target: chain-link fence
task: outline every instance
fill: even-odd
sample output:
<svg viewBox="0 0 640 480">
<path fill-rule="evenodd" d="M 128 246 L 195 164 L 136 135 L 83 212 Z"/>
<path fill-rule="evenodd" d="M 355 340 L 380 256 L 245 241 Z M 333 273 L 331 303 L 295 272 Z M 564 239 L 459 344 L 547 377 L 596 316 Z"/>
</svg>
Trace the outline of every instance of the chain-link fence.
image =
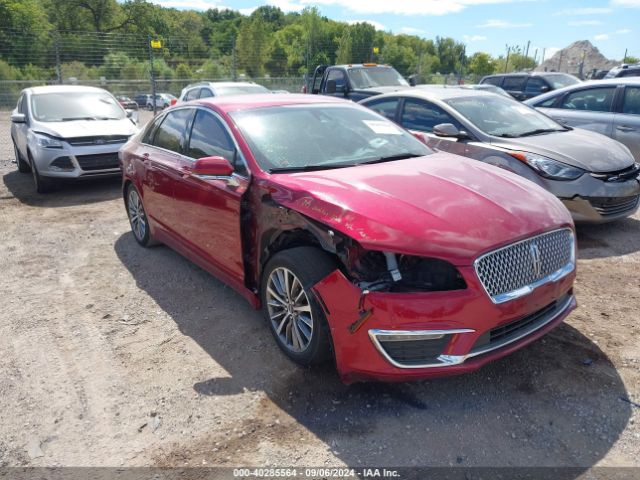
<svg viewBox="0 0 640 480">
<path fill-rule="evenodd" d="M 337 40 L 301 41 L 296 38 L 267 42 L 261 39 L 259 32 L 238 35 L 207 45 L 199 35 L 154 37 L 142 34 L 64 31 L 25 31 L 0 29 L 0 159 L 13 158 L 13 147 L 10 132 L 10 115 L 23 89 L 40 85 L 64 84 L 97 86 L 105 89 L 117 96 L 135 97 L 149 95 L 153 102 L 153 93 L 166 93 L 178 96 L 185 86 L 196 81 L 253 81 L 273 90 L 300 92 L 307 76 L 312 73 L 317 64 L 333 64 L 346 57 Z M 394 65 L 404 75 L 417 74 L 421 83 L 457 83 L 459 75 L 430 74 L 427 55 L 416 55 L 412 64 Z M 355 63 L 384 61 L 385 57 L 374 48 L 373 40 L 367 44 L 351 45 L 348 57 Z M 467 83 L 477 79 L 466 77 Z"/>
</svg>

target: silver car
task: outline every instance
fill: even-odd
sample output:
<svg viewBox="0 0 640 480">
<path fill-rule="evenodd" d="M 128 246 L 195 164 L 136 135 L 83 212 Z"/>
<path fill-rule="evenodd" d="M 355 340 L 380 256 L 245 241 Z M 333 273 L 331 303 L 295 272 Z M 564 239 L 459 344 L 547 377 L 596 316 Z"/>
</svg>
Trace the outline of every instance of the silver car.
<svg viewBox="0 0 640 480">
<path fill-rule="evenodd" d="M 261 85 L 251 82 L 200 82 L 188 85 L 182 90 L 177 103 L 185 102 L 201 98 L 235 95 L 257 94 L 272 93 L 272 91 Z"/>
<path fill-rule="evenodd" d="M 49 192 L 57 179 L 75 179 L 120 174 L 118 150 L 139 129 L 111 93 L 98 88 L 77 86 L 47 86 L 30 88 L 22 91 L 16 108 L 11 115 L 11 135 L 19 171 L 25 173 L 31 171 L 38 193 Z"/>
<path fill-rule="evenodd" d="M 626 145 L 632 152 L 636 160 L 640 162 L 640 78 L 627 77 L 592 81 L 575 85 L 538 96 L 524 102 L 528 105 L 535 107 L 561 123 L 594 131 L 615 139 Z"/>
<path fill-rule="evenodd" d="M 636 163 L 628 148 L 617 141 L 589 131 L 563 126 L 532 108 L 509 98 L 486 92 L 455 89 L 432 89 L 422 88 L 371 97 L 360 102 L 412 131 L 422 132 L 425 141 L 433 148 L 486 162 L 516 173 L 536 183 L 559 197 L 577 222 L 601 222 L 614 220 L 633 214 L 638 207 L 640 196 L 640 165 Z"/>
</svg>

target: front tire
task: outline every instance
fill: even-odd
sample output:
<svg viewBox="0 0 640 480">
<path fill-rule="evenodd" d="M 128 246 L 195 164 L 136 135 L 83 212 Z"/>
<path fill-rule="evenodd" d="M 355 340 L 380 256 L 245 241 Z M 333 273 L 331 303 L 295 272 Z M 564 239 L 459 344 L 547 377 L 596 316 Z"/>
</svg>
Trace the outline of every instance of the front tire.
<svg viewBox="0 0 640 480">
<path fill-rule="evenodd" d="M 52 191 L 55 185 L 54 180 L 50 178 L 41 176 L 38 171 L 36 165 L 30 152 L 28 154 L 29 162 L 31 166 L 31 170 L 35 185 L 37 193 L 43 194 L 48 193 Z"/>
<path fill-rule="evenodd" d="M 155 245 L 156 243 L 151 236 L 150 232 L 149 223 L 140 194 L 133 184 L 128 185 L 126 195 L 126 202 L 127 212 L 131 227 L 134 237 L 139 244 L 144 247 L 149 247 Z"/>
<path fill-rule="evenodd" d="M 29 173 L 31 170 L 29 163 L 24 160 L 17 147 L 15 143 L 16 142 L 13 142 L 14 150 L 18 171 L 21 173 Z"/>
<path fill-rule="evenodd" d="M 276 253 L 268 262 L 265 267 L 261 284 L 261 294 L 263 311 L 278 346 L 294 362 L 304 366 L 322 363 L 331 358 L 331 345 L 329 328 L 323 311 L 311 287 L 337 268 L 335 260 L 327 253 L 314 247 L 297 247 Z"/>
</svg>

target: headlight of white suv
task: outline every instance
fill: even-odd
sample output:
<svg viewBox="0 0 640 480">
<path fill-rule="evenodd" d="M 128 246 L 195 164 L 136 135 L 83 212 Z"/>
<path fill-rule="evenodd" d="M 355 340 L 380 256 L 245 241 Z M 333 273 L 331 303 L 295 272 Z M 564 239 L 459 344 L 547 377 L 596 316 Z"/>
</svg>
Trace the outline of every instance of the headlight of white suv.
<svg viewBox="0 0 640 480">
<path fill-rule="evenodd" d="M 511 156 L 525 163 L 535 170 L 537 173 L 546 178 L 563 181 L 574 180 L 582 176 L 586 171 L 563 163 L 544 156 L 526 152 L 510 152 Z"/>
<path fill-rule="evenodd" d="M 61 141 L 51 137 L 41 134 L 34 134 L 38 146 L 46 148 L 58 148 L 60 149 L 64 147 Z"/>
</svg>

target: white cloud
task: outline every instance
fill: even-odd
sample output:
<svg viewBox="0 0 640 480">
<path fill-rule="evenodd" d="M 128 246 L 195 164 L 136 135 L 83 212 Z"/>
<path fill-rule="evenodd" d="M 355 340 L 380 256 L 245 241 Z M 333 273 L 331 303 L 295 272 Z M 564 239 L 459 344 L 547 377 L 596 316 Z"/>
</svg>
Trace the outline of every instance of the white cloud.
<svg viewBox="0 0 640 480">
<path fill-rule="evenodd" d="M 206 10 L 211 8 L 226 9 L 230 7 L 223 6 L 216 0 L 152 0 L 152 3 L 168 8 L 175 8 L 181 10 Z"/>
<path fill-rule="evenodd" d="M 569 21 L 568 24 L 570 26 L 595 26 L 600 25 L 604 22 L 602 22 L 598 20 L 579 20 L 577 21 Z"/>
<path fill-rule="evenodd" d="M 417 28 L 409 27 L 403 27 L 399 30 L 403 33 L 411 35 L 419 35 L 428 33 L 425 30 Z"/>
<path fill-rule="evenodd" d="M 565 9 L 558 11 L 553 14 L 555 16 L 574 16 L 595 15 L 606 14 L 611 13 L 612 9 L 607 7 L 588 7 L 584 8 Z"/>
<path fill-rule="evenodd" d="M 294 1 L 284 0 L 268 0 L 264 3 L 273 6 L 280 8 L 283 12 L 298 12 L 304 9 L 305 6 L 300 3 Z"/>
<path fill-rule="evenodd" d="M 598 41 L 602 41 L 610 39 L 608 34 L 599 34 L 595 36 L 594 35 L 594 39 Z"/>
<path fill-rule="evenodd" d="M 358 23 L 367 23 L 371 25 L 377 30 L 385 31 L 387 29 L 386 26 L 378 22 L 370 20 L 347 20 L 347 23 L 351 25 Z"/>
<path fill-rule="evenodd" d="M 250 15 L 259 7 L 249 7 L 247 8 L 242 8 L 238 10 L 241 14 L 246 15 Z"/>
<path fill-rule="evenodd" d="M 456 13 L 470 6 L 493 4 L 512 3 L 520 1 L 530 1 L 528 0 L 403 0 L 399 1 L 379 0 L 299 0 L 302 4 L 325 5 L 336 5 L 357 13 L 378 14 L 423 15 L 443 15 L 452 13 Z"/>
<path fill-rule="evenodd" d="M 616 31 L 613 33 L 620 35 L 628 34 L 632 32 L 632 30 L 628 29 L 620 29 Z"/>
<path fill-rule="evenodd" d="M 489 19 L 485 23 L 475 26 L 478 28 L 497 28 L 501 29 L 518 28 L 524 28 L 533 26 L 533 23 L 513 23 L 495 19 Z"/>
<path fill-rule="evenodd" d="M 464 40 L 468 42 L 475 42 L 488 40 L 486 36 L 478 35 L 471 35 L 473 36 L 467 35 L 463 35 Z"/>
<path fill-rule="evenodd" d="M 624 7 L 639 8 L 640 8 L 640 0 L 612 0 L 611 3 L 612 5 Z"/>
<path fill-rule="evenodd" d="M 561 50 L 561 48 L 559 47 L 547 47 L 544 51 L 545 56 L 545 60 L 553 57 L 557 52 Z M 540 54 L 540 58 L 542 58 L 542 51 L 540 51 L 539 56 Z"/>
</svg>

